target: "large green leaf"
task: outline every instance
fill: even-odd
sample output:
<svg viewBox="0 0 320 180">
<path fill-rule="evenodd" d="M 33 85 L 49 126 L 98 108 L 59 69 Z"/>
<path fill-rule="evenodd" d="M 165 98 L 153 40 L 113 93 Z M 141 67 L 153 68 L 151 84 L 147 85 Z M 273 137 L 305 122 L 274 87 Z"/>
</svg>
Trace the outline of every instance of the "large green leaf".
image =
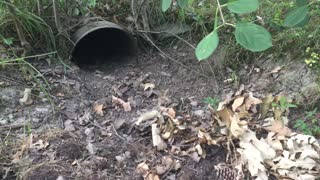
<svg viewBox="0 0 320 180">
<path fill-rule="evenodd" d="M 299 6 L 304 6 L 308 4 L 308 0 L 296 0 L 296 5 Z"/>
<path fill-rule="evenodd" d="M 219 38 L 216 30 L 215 30 L 202 39 L 198 45 L 197 44 L 196 51 L 196 56 L 199 61 L 203 60 L 207 58 L 214 52 L 217 47 L 219 43 Z"/>
<path fill-rule="evenodd" d="M 248 22 L 244 22 L 236 24 L 235 33 L 236 41 L 245 48 L 251 51 L 256 52 L 262 51 L 272 47 L 272 39 L 271 35 L 264 27 Z"/>
<path fill-rule="evenodd" d="M 296 25 L 292 27 L 295 28 L 302 27 L 309 23 L 310 18 L 307 14 L 306 18 Z"/>
<path fill-rule="evenodd" d="M 259 0 L 237 0 L 232 2 L 231 2 L 227 4 L 228 9 L 232 12 L 235 13 L 239 14 L 250 13 L 257 10 L 259 7 Z"/>
<path fill-rule="evenodd" d="M 162 10 L 163 12 L 167 11 L 170 7 L 172 3 L 172 0 L 162 0 L 161 5 Z"/>
<path fill-rule="evenodd" d="M 295 8 L 288 13 L 285 18 L 284 22 L 284 26 L 291 27 L 293 27 L 297 25 L 305 20 L 308 14 L 309 9 L 308 6 L 303 6 Z"/>
<path fill-rule="evenodd" d="M 188 5 L 188 0 L 179 0 L 177 1 L 180 8 L 186 8 Z"/>
</svg>

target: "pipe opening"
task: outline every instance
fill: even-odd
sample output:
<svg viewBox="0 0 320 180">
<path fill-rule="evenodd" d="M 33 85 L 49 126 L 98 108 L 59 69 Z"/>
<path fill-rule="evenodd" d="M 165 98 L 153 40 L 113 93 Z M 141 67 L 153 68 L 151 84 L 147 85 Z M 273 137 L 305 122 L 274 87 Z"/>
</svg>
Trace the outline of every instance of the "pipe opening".
<svg viewBox="0 0 320 180">
<path fill-rule="evenodd" d="M 122 61 L 129 58 L 128 56 L 134 55 L 135 45 L 133 37 L 127 32 L 123 30 L 118 28 L 106 27 L 102 27 L 94 30 L 89 30 L 88 32 L 80 34 L 83 37 L 76 37 L 75 46 L 72 53 L 72 60 L 81 67 L 87 65 L 94 65 L 108 63 L 112 63 Z"/>
</svg>

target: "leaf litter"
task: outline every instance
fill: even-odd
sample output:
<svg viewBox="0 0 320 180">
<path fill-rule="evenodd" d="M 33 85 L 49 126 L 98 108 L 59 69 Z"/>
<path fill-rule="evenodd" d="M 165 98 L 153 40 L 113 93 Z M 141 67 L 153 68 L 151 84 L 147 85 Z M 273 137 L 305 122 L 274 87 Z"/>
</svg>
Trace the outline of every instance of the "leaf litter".
<svg viewBox="0 0 320 180">
<path fill-rule="evenodd" d="M 280 110 L 270 105 L 273 103 L 279 103 L 279 97 L 275 97 L 268 95 L 261 100 L 254 97 L 252 92 L 247 92 L 242 87 L 239 91 L 228 97 L 221 103 L 216 111 L 211 108 L 213 122 L 208 127 L 202 128 L 196 127 L 189 122 L 181 122 L 175 117 L 176 113 L 173 109 L 162 107 L 157 110 L 153 110 L 144 114 L 136 120 L 136 126 L 150 125 L 152 128 L 152 135 L 153 145 L 160 151 L 170 151 L 174 146 L 173 142 L 177 134 L 181 133 L 186 129 L 191 129 L 196 135 L 196 139 L 189 142 L 195 142 L 187 150 L 175 149 L 175 155 L 184 156 L 188 156 L 198 162 L 202 158 L 206 158 L 206 151 L 204 146 L 213 144 L 215 145 L 228 146 L 230 159 L 228 163 L 241 172 L 228 174 L 236 179 L 244 179 L 245 175 L 245 169 L 248 171 L 250 176 L 260 180 L 268 180 L 270 174 L 278 178 L 305 179 L 317 179 L 320 175 L 320 147 L 318 141 L 312 136 L 295 133 L 287 126 L 289 120 L 284 112 L 289 110 L 287 109 Z M 144 177 L 147 172 L 158 178 L 162 173 L 151 174 L 152 171 L 145 168 Z M 180 128 L 182 124 L 185 128 Z M 151 124 L 147 122 L 152 120 Z M 222 170 L 227 172 L 228 169 Z M 189 138 L 193 134 L 189 134 Z M 242 166 L 244 169 L 238 168 Z"/>
</svg>

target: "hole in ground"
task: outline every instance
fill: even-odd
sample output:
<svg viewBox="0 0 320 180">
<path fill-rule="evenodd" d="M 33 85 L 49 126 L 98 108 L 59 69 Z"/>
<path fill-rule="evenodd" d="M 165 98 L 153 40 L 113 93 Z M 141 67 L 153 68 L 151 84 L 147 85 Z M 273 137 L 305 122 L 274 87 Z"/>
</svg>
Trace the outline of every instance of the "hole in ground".
<svg viewBox="0 0 320 180">
<path fill-rule="evenodd" d="M 135 55 L 135 49 L 136 49 L 133 37 L 132 37 L 125 31 L 120 29 L 114 28 L 108 28 L 104 27 L 93 31 L 87 34 L 78 41 L 75 46 L 73 50 L 72 56 L 72 60 L 81 67 L 90 65 L 94 65 L 110 63 L 115 63 L 122 62 L 127 59 L 131 56 Z"/>
</svg>

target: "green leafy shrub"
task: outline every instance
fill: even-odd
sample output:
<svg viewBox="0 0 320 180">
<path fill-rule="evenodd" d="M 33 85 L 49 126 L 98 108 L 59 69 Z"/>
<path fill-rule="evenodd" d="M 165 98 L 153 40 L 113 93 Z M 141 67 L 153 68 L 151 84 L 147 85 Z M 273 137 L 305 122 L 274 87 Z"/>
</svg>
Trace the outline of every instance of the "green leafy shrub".
<svg viewBox="0 0 320 180">
<path fill-rule="evenodd" d="M 272 105 L 272 106 L 281 110 L 284 111 L 290 108 L 294 108 L 298 107 L 294 104 L 291 104 L 287 98 L 282 96 L 282 98 L 281 96 L 278 103 L 273 102 Z"/>
<path fill-rule="evenodd" d="M 317 118 L 317 109 L 316 107 L 313 111 L 309 111 L 305 113 L 306 116 L 297 120 L 294 125 L 294 129 L 295 128 L 304 133 L 304 134 L 316 136 L 320 136 L 320 121 L 318 116 Z"/>
<path fill-rule="evenodd" d="M 214 109 L 216 110 L 218 107 L 218 105 L 220 101 L 219 99 L 214 97 L 215 98 L 209 97 L 208 97 L 204 99 L 203 102 L 209 105 Z"/>
<path fill-rule="evenodd" d="M 246 14 L 251 14 L 259 9 L 260 4 L 259 0 L 242 0 L 228 1 L 216 0 L 215 9 L 216 9 L 214 17 L 213 30 L 201 40 L 196 49 L 196 56 L 199 60 L 203 60 L 209 57 L 215 50 L 218 46 L 219 42 L 219 33 L 222 27 L 228 26 L 234 29 L 234 35 L 237 43 L 246 49 L 255 52 L 260 52 L 268 49 L 273 46 L 272 38 L 270 33 L 265 27 L 265 23 L 261 17 L 251 18 Z M 281 14 L 282 10 L 278 10 L 276 15 L 274 17 L 276 23 L 275 24 L 281 28 L 295 28 L 304 26 L 308 23 L 311 12 L 310 10 L 317 1 L 308 2 L 307 0 L 296 0 L 295 2 L 287 3 L 290 7 L 289 11 L 285 15 L 281 21 Z M 189 6 L 195 6 L 193 0 L 180 0 L 177 4 L 179 7 L 184 9 Z M 174 2 L 171 0 L 161 0 L 161 6 L 163 11 L 167 11 Z M 226 14 L 226 8 L 230 12 Z M 275 5 L 276 3 L 269 2 Z M 260 9 L 266 8 L 264 7 Z"/>
</svg>

